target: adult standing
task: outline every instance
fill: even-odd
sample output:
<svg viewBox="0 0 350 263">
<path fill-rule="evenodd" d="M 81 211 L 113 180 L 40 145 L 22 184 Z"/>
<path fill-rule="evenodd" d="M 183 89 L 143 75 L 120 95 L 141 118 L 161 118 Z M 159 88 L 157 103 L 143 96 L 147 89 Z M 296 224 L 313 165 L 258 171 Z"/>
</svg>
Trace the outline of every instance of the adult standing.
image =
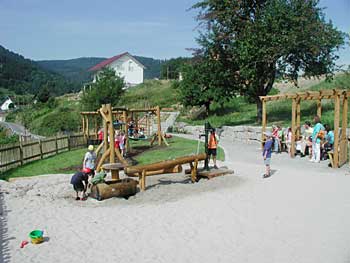
<svg viewBox="0 0 350 263">
<path fill-rule="evenodd" d="M 89 145 L 88 147 L 88 151 L 86 153 L 84 157 L 83 164 L 83 169 L 86 168 L 90 169 L 91 170 L 91 174 L 94 175 L 95 169 L 95 164 L 97 157 L 95 151 L 94 153 L 94 149 L 93 145 Z"/>
<path fill-rule="evenodd" d="M 320 143 L 321 145 L 321 134 L 325 129 L 323 125 L 322 126 L 320 118 L 317 114 L 315 117 L 314 115 L 314 127 L 312 137 L 312 157 L 310 161 L 319 163 L 320 162 L 321 148 Z"/>
<path fill-rule="evenodd" d="M 219 140 L 218 136 L 216 134 L 215 129 L 212 129 L 210 132 L 210 134 L 208 144 L 208 161 L 210 161 L 210 157 L 211 155 L 214 163 L 214 169 L 218 169 L 218 167 L 216 163 L 217 149 L 218 144 Z"/>
</svg>

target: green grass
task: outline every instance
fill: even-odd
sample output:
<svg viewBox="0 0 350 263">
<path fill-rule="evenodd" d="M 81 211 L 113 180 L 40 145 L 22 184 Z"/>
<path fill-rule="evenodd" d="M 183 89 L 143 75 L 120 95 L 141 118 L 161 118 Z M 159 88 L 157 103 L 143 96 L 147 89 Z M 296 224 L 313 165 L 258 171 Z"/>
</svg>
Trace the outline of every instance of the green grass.
<svg viewBox="0 0 350 263">
<path fill-rule="evenodd" d="M 193 140 L 184 139 L 179 137 L 174 137 L 167 140 L 170 145 L 169 147 L 163 146 L 159 148 L 149 150 L 139 155 L 135 158 L 139 164 L 148 164 L 165 160 L 170 160 L 179 157 L 197 154 L 198 142 Z M 225 156 L 224 157 L 224 152 L 220 147 L 218 150 L 218 157 L 217 155 L 218 160 L 224 160 Z M 204 147 L 204 143 L 200 143 L 199 153 L 205 153 Z"/>
<path fill-rule="evenodd" d="M 57 155 L 45 159 L 32 162 L 25 165 L 8 171 L 0 175 L 0 179 L 7 180 L 10 178 L 21 177 L 27 177 L 46 174 L 55 174 L 60 173 L 67 174 L 75 172 L 79 167 L 82 163 L 86 149 L 75 150 L 68 152 L 61 153 Z"/>
<path fill-rule="evenodd" d="M 172 82 L 163 80 L 147 80 L 141 84 L 127 90 L 120 104 L 120 105 L 125 106 L 129 108 L 142 108 L 154 106 L 160 105 L 158 106 L 162 107 L 170 107 L 177 103 L 177 99 L 176 92 L 171 86 Z"/>
<path fill-rule="evenodd" d="M 71 174 L 78 170 L 82 165 L 83 158 L 86 151 L 86 148 L 62 153 L 43 160 L 39 160 L 8 171 L 0 175 L 0 179 L 7 180 L 10 178 L 36 176 L 46 174 L 58 174 L 56 173 Z M 160 161 L 193 154 L 196 154 L 198 145 L 197 141 L 175 137 L 168 140 L 170 147 L 162 146 L 160 147 L 156 146 L 135 157 L 139 164 L 147 164 Z M 132 148 L 143 147 L 149 145 L 149 141 L 138 141 L 136 142 L 132 141 L 131 144 Z M 218 160 L 224 160 L 224 153 L 221 147 L 218 151 Z M 205 151 L 204 150 L 203 142 L 200 145 L 200 153 Z"/>
</svg>

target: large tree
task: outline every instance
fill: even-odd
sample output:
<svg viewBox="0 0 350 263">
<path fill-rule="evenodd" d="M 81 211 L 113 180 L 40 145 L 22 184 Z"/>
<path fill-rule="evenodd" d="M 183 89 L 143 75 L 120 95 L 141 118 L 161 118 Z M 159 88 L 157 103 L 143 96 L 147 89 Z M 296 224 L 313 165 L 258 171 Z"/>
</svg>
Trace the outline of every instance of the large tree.
<svg viewBox="0 0 350 263">
<path fill-rule="evenodd" d="M 88 110 L 97 110 L 103 104 L 117 104 L 121 98 L 124 92 L 125 83 L 123 78 L 119 77 L 113 69 L 108 68 L 104 68 L 98 75 L 96 82 L 92 83 L 90 87 L 85 90 L 83 95 L 82 100 L 83 109 Z"/>
<path fill-rule="evenodd" d="M 202 56 L 217 60 L 227 67 L 230 72 L 232 81 L 227 88 L 235 90 L 239 88 L 241 94 L 246 95 L 257 104 L 257 120 L 261 121 L 261 103 L 259 96 L 267 95 L 272 88 L 277 74 L 280 74 L 296 82 L 300 74 L 307 76 L 331 75 L 335 67 L 336 53 L 345 43 L 347 35 L 334 27 L 332 23 L 325 20 L 323 9 L 319 7 L 319 0 L 206 0 L 200 2 L 192 7 L 200 9 L 198 19 L 204 27 L 198 40 L 201 47 L 198 52 Z"/>
</svg>

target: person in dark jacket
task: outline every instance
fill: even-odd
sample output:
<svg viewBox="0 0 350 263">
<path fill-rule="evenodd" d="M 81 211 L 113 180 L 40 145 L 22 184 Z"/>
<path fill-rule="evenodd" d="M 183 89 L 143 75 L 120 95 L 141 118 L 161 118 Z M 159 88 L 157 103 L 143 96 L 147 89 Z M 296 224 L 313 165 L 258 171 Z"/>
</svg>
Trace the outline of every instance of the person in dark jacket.
<svg viewBox="0 0 350 263">
<path fill-rule="evenodd" d="M 73 186 L 73 187 L 76 192 L 76 200 L 86 200 L 86 193 L 88 185 L 89 177 L 91 174 L 92 176 L 92 170 L 88 168 L 85 168 L 80 171 L 76 172 L 72 177 L 70 182 Z M 81 198 L 79 195 L 80 191 L 81 193 Z"/>
</svg>

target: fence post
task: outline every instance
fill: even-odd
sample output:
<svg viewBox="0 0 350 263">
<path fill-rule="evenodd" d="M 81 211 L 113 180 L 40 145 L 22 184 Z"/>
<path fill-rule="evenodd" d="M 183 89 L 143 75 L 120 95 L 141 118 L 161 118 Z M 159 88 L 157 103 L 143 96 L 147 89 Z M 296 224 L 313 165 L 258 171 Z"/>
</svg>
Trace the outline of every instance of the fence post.
<svg viewBox="0 0 350 263">
<path fill-rule="evenodd" d="M 55 136 L 55 144 L 56 150 L 56 154 L 58 154 L 58 143 L 57 136 Z"/>
<path fill-rule="evenodd" d="M 42 143 L 40 139 L 39 140 L 39 144 L 40 154 L 40 158 L 43 159 L 43 154 Z"/>
<path fill-rule="evenodd" d="M 70 135 L 67 135 L 67 143 L 68 151 L 71 151 L 71 145 L 70 141 L 71 139 Z"/>
<path fill-rule="evenodd" d="M 19 145 L 20 149 L 19 147 L 20 153 L 20 162 L 22 167 L 23 163 L 23 148 L 22 141 L 20 138 Z"/>
</svg>

